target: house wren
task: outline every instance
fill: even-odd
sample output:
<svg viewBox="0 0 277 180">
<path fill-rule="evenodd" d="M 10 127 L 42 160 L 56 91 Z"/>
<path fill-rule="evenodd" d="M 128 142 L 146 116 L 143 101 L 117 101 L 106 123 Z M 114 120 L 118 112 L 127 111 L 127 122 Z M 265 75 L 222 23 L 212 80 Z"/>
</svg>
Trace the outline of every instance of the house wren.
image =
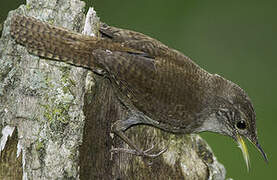
<svg viewBox="0 0 277 180">
<path fill-rule="evenodd" d="M 15 38 L 16 42 L 21 44 L 27 48 L 29 52 L 42 57 L 66 62 L 78 66 L 84 67 L 93 70 L 95 67 L 103 69 L 118 93 L 118 97 L 130 110 L 129 117 L 123 120 L 119 120 L 114 123 L 112 127 L 113 132 L 126 142 L 133 149 L 127 152 L 148 157 L 155 157 L 164 152 L 164 150 L 157 154 L 151 154 L 147 151 L 140 150 L 123 132 L 133 125 L 144 124 L 151 125 L 166 131 L 174 133 L 196 133 L 204 131 L 209 131 L 218 133 L 232 137 L 238 143 L 242 150 L 247 166 L 249 162 L 248 153 L 243 137 L 252 142 L 261 153 L 267 162 L 267 157 L 258 142 L 256 126 L 256 116 L 250 99 L 246 93 L 239 86 L 228 80 L 216 74 L 211 74 L 200 67 L 182 53 L 170 48 L 158 41 L 138 32 L 112 27 L 101 23 L 99 31 L 100 33 L 99 37 L 93 37 L 84 35 L 58 27 L 53 26 L 30 17 L 16 15 L 12 18 L 11 27 L 11 35 Z"/>
</svg>

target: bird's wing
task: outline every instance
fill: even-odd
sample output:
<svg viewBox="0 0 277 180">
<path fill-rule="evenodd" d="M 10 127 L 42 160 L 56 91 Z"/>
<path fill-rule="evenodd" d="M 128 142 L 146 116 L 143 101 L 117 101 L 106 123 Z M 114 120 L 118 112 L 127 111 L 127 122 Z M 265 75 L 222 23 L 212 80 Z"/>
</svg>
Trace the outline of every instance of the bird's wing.
<svg viewBox="0 0 277 180">
<path fill-rule="evenodd" d="M 101 23 L 100 29 L 99 30 L 103 37 L 110 39 L 114 42 L 118 42 L 127 47 L 129 47 L 145 53 L 150 57 L 152 57 L 163 56 L 169 53 L 171 49 L 159 41 L 141 33 L 130 30 L 118 28 Z"/>
</svg>

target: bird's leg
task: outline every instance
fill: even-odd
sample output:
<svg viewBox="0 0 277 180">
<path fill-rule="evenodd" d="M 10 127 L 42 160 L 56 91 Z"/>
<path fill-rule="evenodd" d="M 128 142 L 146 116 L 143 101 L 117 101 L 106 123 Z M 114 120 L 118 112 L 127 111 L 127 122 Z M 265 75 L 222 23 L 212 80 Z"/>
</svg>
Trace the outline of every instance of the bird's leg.
<svg viewBox="0 0 277 180">
<path fill-rule="evenodd" d="M 115 122 L 112 126 L 112 132 L 114 133 L 124 141 L 131 147 L 131 149 L 121 148 L 113 148 L 112 151 L 115 152 L 123 152 L 139 156 L 154 158 L 159 156 L 167 150 L 167 148 L 165 148 L 159 152 L 155 154 L 150 154 L 149 151 L 151 151 L 154 147 L 154 145 L 150 148 L 144 151 L 140 149 L 136 146 L 134 142 L 133 142 L 125 135 L 124 131 L 130 127 L 131 126 L 144 123 L 138 118 L 140 117 L 136 116 L 132 116 L 124 120 L 119 120 Z"/>
</svg>

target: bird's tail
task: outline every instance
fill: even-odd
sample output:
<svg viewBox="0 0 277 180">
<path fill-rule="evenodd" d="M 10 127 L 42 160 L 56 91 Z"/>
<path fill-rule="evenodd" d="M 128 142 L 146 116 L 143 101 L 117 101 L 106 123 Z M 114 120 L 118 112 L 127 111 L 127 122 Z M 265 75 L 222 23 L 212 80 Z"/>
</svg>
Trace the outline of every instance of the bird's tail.
<svg viewBox="0 0 277 180">
<path fill-rule="evenodd" d="M 64 61 L 78 66 L 84 66 L 89 68 L 93 66 L 92 57 L 92 52 L 96 47 L 98 42 L 97 38 L 92 37 L 76 33 L 72 31 L 67 30 L 63 28 L 53 26 L 30 17 L 16 15 L 12 17 L 11 28 L 11 35 L 15 38 L 16 42 L 21 44 L 27 48 L 29 52 L 42 57 L 58 60 Z"/>
<path fill-rule="evenodd" d="M 17 43 L 19 43 L 27 48 L 29 52 L 42 57 L 63 61 L 75 65 L 89 68 L 91 69 L 99 63 L 95 62 L 94 51 L 97 50 L 103 50 L 133 52 L 138 52 L 133 49 L 127 47 L 123 47 L 120 43 L 114 42 L 110 39 L 95 37 L 84 35 L 62 28 L 50 25 L 50 24 L 42 22 L 34 18 L 24 16 L 20 15 L 15 15 L 12 17 L 11 28 L 11 34 L 15 39 Z"/>
</svg>

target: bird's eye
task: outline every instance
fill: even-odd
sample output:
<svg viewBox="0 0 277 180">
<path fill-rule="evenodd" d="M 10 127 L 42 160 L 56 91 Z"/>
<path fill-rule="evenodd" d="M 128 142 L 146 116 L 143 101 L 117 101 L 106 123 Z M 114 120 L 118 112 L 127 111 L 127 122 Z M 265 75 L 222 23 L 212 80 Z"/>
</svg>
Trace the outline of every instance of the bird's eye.
<svg viewBox="0 0 277 180">
<path fill-rule="evenodd" d="M 245 129 L 246 127 L 246 122 L 243 120 L 239 120 L 241 121 L 238 121 L 236 125 L 238 129 Z"/>
</svg>

